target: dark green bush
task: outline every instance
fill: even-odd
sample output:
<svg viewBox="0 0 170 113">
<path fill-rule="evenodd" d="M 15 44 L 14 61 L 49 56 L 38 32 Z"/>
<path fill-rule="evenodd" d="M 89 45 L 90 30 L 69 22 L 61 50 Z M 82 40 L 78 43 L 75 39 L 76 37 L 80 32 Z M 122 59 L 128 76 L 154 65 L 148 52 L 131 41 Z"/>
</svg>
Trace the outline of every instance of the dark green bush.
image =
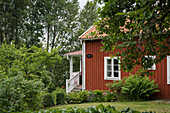
<svg viewBox="0 0 170 113">
<path fill-rule="evenodd" d="M 159 90 L 157 90 L 158 86 L 158 85 L 157 83 L 156 85 L 154 80 L 150 80 L 150 78 L 145 76 L 145 77 L 140 76 L 136 75 L 132 75 L 126 78 L 124 78 L 124 83 L 121 90 L 121 93 L 128 95 L 130 100 L 145 100 L 149 99 L 149 97 L 153 94 L 157 92 L 159 92 Z"/>
<path fill-rule="evenodd" d="M 65 104 L 66 102 L 66 94 L 64 89 L 57 87 L 55 91 L 51 93 L 46 93 L 43 98 L 44 102 L 43 100 L 43 104 L 45 107 L 54 106 L 60 104 Z"/>
<path fill-rule="evenodd" d="M 25 80 L 23 76 L 18 75 L 18 76 L 13 77 L 9 78 L 5 77 L 7 78 L 0 79 L 0 112 L 10 112 L 23 111 L 29 109 L 38 109 L 42 107 L 43 107 L 42 102 L 42 97 L 44 84 L 40 81 L 32 80 Z"/>
<path fill-rule="evenodd" d="M 104 96 L 104 101 L 107 102 L 112 102 L 116 100 L 116 99 L 115 95 L 116 97 L 115 93 L 111 92 L 106 92 L 106 94 Z"/>
<path fill-rule="evenodd" d="M 43 97 L 43 105 L 46 107 L 52 106 L 56 105 L 56 99 L 54 94 L 52 93 L 46 93 Z"/>
<path fill-rule="evenodd" d="M 81 103 L 81 97 L 80 92 L 72 92 L 68 94 L 67 97 L 67 102 L 71 104 Z"/>
<path fill-rule="evenodd" d="M 104 100 L 103 95 L 103 91 L 101 90 L 95 90 L 90 92 L 88 101 L 93 102 L 103 102 Z"/>
<path fill-rule="evenodd" d="M 86 90 L 84 91 L 79 92 L 80 94 L 81 103 L 88 102 L 89 94 L 90 94 L 89 91 Z"/>
<path fill-rule="evenodd" d="M 57 87 L 55 91 L 54 90 L 53 95 L 55 95 L 56 101 L 55 103 L 58 105 L 59 104 L 65 104 L 66 102 L 66 91 L 64 89 Z"/>
<path fill-rule="evenodd" d="M 84 91 L 76 92 L 72 92 L 67 95 L 67 102 L 70 103 L 74 104 L 77 103 L 81 103 L 88 102 L 88 100 L 90 92 L 86 90 Z"/>
</svg>

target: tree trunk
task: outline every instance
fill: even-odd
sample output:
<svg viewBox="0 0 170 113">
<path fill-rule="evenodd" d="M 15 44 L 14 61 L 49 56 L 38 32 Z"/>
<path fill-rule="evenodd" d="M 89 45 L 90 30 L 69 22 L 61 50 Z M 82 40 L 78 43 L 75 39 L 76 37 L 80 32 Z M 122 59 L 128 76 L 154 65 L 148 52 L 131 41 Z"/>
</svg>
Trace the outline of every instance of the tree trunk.
<svg viewBox="0 0 170 113">
<path fill-rule="evenodd" d="M 54 48 L 56 35 L 56 31 L 55 22 L 54 25 L 54 30 L 53 35 L 52 46 L 52 50 Z"/>
<path fill-rule="evenodd" d="M 47 30 L 48 28 L 47 35 L 47 52 L 49 49 L 49 41 L 50 29 L 50 25 L 48 23 L 48 27 Z"/>
</svg>

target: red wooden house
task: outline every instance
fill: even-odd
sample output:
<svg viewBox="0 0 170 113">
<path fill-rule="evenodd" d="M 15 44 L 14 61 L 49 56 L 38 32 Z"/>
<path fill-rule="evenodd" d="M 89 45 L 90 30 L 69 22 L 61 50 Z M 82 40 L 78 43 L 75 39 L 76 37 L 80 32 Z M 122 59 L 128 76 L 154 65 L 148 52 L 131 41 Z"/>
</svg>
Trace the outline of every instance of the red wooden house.
<svg viewBox="0 0 170 113">
<path fill-rule="evenodd" d="M 116 58 L 118 57 L 111 58 L 110 54 L 114 54 L 114 52 L 102 52 L 100 50 L 102 37 L 106 36 L 106 34 L 100 35 L 98 35 L 98 39 L 92 36 L 86 36 L 95 31 L 95 26 L 93 26 L 89 29 L 79 37 L 80 41 L 82 41 L 82 51 L 79 51 L 65 54 L 70 57 L 70 79 L 66 81 L 66 88 L 67 92 L 69 92 L 75 87 L 78 85 L 82 86 L 82 90 L 93 90 L 97 89 L 102 90 L 109 90 L 106 86 L 106 84 L 113 81 L 114 80 L 119 80 L 123 78 L 124 77 L 129 76 L 129 73 L 122 71 L 124 70 L 119 70 L 119 66 L 118 62 L 121 62 Z M 158 94 L 158 98 L 170 99 L 170 56 L 167 56 L 166 58 L 157 64 L 148 69 L 149 70 L 153 72 L 154 72 L 154 75 L 150 78 L 155 79 L 155 82 L 159 84 L 160 93 Z M 72 60 L 74 56 L 79 56 L 83 60 L 79 61 L 82 62 L 80 68 L 80 72 L 74 73 L 72 72 L 72 68 L 73 64 Z M 133 73 L 135 73 L 139 67 L 140 66 L 136 66 L 133 70 Z M 170 38 L 168 41 L 170 42 Z M 119 52 L 117 51 L 119 50 L 115 51 L 115 52 Z"/>
</svg>

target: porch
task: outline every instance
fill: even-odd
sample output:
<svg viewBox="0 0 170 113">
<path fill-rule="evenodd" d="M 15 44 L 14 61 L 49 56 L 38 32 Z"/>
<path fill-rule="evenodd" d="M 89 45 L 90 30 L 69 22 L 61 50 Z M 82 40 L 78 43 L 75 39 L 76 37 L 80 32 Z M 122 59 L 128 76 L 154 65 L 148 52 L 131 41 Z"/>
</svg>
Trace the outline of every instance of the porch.
<svg viewBox="0 0 170 113">
<path fill-rule="evenodd" d="M 68 79 L 66 79 L 66 93 L 73 92 L 71 91 L 78 90 L 82 90 L 82 50 L 78 51 L 76 51 L 64 54 L 66 55 L 64 56 L 68 57 L 66 58 L 70 60 L 70 78 Z M 79 57 L 80 59 L 79 63 L 80 61 L 79 71 L 74 72 L 73 69 L 73 62 L 74 64 L 73 60 L 75 57 Z"/>
</svg>

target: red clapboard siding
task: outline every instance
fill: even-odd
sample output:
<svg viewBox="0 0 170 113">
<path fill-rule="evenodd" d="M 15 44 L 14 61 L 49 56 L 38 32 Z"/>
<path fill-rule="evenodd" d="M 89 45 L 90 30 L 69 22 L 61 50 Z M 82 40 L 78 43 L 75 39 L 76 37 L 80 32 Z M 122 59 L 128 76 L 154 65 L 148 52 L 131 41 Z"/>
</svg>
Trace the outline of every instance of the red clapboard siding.
<svg viewBox="0 0 170 113">
<path fill-rule="evenodd" d="M 101 52 L 100 49 L 101 45 L 102 47 L 101 40 L 92 40 L 94 41 L 87 40 L 86 43 L 86 56 L 87 54 L 91 54 L 94 56 L 91 58 L 86 58 L 86 68 L 85 66 L 86 72 L 85 70 L 86 75 L 86 79 L 85 85 L 87 90 L 93 90 L 97 89 L 102 90 L 108 90 L 108 88 L 106 86 L 107 83 L 112 82 L 112 80 L 104 80 L 104 57 L 109 56 L 115 52 L 119 51 L 117 50 L 116 50 L 113 52 Z M 157 94 L 157 97 L 162 98 L 170 99 L 170 85 L 167 84 L 167 58 L 166 58 L 160 62 L 156 65 L 156 69 L 155 71 L 151 71 L 155 73 L 152 77 L 149 78 L 154 79 L 155 79 L 155 82 L 159 84 L 160 93 Z M 125 72 L 121 70 L 121 78 L 128 76 L 129 76 L 129 73 Z M 139 67 L 140 66 L 136 66 L 133 70 L 132 74 L 133 73 L 135 73 Z"/>
</svg>

